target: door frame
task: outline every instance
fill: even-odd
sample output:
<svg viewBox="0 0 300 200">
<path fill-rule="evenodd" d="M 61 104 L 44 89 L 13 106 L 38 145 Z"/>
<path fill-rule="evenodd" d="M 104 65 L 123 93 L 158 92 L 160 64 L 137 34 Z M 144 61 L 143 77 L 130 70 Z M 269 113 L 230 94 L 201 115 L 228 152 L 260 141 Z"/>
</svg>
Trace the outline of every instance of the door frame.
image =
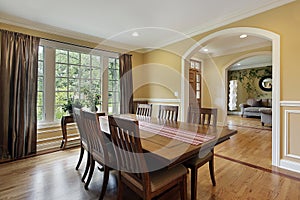
<svg viewBox="0 0 300 200">
<path fill-rule="evenodd" d="M 249 27 L 237 27 L 235 28 L 230 28 L 218 31 L 204 37 L 198 41 L 183 54 L 181 62 L 181 71 L 182 75 L 181 80 L 181 115 L 184 121 L 186 118 L 186 113 L 188 106 L 188 60 L 198 51 L 202 48 L 202 44 L 207 42 L 212 39 L 216 37 L 228 34 L 236 33 L 245 34 L 249 34 L 263 38 L 272 41 L 272 80 L 273 84 L 272 89 L 272 145 L 272 165 L 279 166 L 280 162 L 280 35 L 273 32 L 262 29 Z M 222 83 L 225 83 L 226 77 L 226 69 L 224 65 L 222 69 L 223 79 Z M 223 106 L 222 111 L 226 110 L 226 105 Z M 225 89 L 224 87 L 224 95 L 225 93 Z M 205 78 L 203 75 L 203 79 Z"/>
</svg>

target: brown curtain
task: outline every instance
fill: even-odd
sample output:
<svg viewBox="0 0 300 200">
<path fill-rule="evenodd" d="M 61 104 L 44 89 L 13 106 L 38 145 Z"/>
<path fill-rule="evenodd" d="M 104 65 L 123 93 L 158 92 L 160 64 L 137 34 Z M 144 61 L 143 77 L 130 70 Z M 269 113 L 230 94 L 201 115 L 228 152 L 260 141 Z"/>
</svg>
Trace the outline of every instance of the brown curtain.
<svg viewBox="0 0 300 200">
<path fill-rule="evenodd" d="M 133 113 L 133 89 L 132 70 L 132 66 L 131 55 L 126 54 L 124 54 L 119 57 L 120 62 L 120 112 L 121 114 L 128 113 Z"/>
<path fill-rule="evenodd" d="M 39 38 L 18 33 L 2 30 L 1 30 L 1 45 L 0 84 L 0 89 L 1 93 L 0 100 L 0 108 L 1 112 L 0 119 L 0 159 L 14 159 L 36 153 L 37 123 L 36 111 L 37 95 L 37 84 L 38 62 L 38 56 Z"/>
</svg>

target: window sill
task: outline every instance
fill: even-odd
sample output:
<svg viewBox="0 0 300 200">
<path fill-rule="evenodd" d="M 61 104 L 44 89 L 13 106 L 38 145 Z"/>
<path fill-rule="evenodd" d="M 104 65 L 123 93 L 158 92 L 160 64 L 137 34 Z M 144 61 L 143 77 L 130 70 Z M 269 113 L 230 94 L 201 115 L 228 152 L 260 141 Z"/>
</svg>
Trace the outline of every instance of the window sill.
<svg viewBox="0 0 300 200">
<path fill-rule="evenodd" d="M 44 122 L 38 123 L 37 128 L 38 129 L 53 128 L 61 127 L 61 125 L 59 121 L 55 121 L 53 122 Z"/>
</svg>

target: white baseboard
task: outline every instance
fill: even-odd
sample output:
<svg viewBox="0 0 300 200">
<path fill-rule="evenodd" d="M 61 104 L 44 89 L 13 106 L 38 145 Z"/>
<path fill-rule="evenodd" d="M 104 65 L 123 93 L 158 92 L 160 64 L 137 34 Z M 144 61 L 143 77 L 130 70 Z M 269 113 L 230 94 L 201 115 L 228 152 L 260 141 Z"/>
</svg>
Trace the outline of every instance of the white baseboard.
<svg viewBox="0 0 300 200">
<path fill-rule="evenodd" d="M 281 159 L 280 162 L 280 163 L 279 167 L 287 170 L 293 171 L 299 173 L 300 173 L 300 163 L 296 162 L 295 162 L 288 160 Z"/>
</svg>

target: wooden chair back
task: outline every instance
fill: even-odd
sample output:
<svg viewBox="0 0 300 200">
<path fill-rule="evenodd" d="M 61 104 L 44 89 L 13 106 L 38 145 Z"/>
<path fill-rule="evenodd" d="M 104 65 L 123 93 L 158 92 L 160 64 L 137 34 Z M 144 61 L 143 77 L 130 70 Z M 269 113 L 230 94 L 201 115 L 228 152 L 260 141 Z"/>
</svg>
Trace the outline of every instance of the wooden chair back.
<svg viewBox="0 0 300 200">
<path fill-rule="evenodd" d="M 108 116 L 109 121 L 109 125 L 111 136 L 113 142 L 116 155 L 117 161 L 118 170 L 128 172 L 129 177 L 130 176 L 144 186 L 145 192 L 150 192 L 150 184 L 149 173 L 147 172 L 147 168 L 145 159 L 143 153 L 140 137 L 138 121 L 130 119 L 119 118 L 119 117 Z"/>
<path fill-rule="evenodd" d="M 73 117 L 75 122 L 76 122 L 80 137 L 81 142 L 84 147 L 87 148 L 88 148 L 87 150 L 89 150 L 88 140 L 88 136 L 86 132 L 85 131 L 83 120 L 82 114 L 82 110 L 80 108 L 74 107 L 73 108 Z"/>
<path fill-rule="evenodd" d="M 187 122 L 189 123 L 193 123 L 210 126 L 211 125 L 215 127 L 217 126 L 217 109 L 215 108 L 204 108 L 194 107 L 190 106 L 188 109 L 188 115 Z"/>
<path fill-rule="evenodd" d="M 151 117 L 152 113 L 152 104 L 137 104 L 136 115 Z"/>
<path fill-rule="evenodd" d="M 108 156 L 108 152 L 106 144 L 109 140 L 100 129 L 99 115 L 106 115 L 103 113 L 101 114 L 83 110 L 82 113 L 83 121 L 85 130 L 89 136 L 90 149 L 91 153 L 97 162 L 104 164 L 108 163 L 109 161 Z"/>
<path fill-rule="evenodd" d="M 161 119 L 175 121 L 177 121 L 178 117 L 178 106 L 163 105 L 159 105 L 159 111 L 158 118 Z"/>
</svg>

